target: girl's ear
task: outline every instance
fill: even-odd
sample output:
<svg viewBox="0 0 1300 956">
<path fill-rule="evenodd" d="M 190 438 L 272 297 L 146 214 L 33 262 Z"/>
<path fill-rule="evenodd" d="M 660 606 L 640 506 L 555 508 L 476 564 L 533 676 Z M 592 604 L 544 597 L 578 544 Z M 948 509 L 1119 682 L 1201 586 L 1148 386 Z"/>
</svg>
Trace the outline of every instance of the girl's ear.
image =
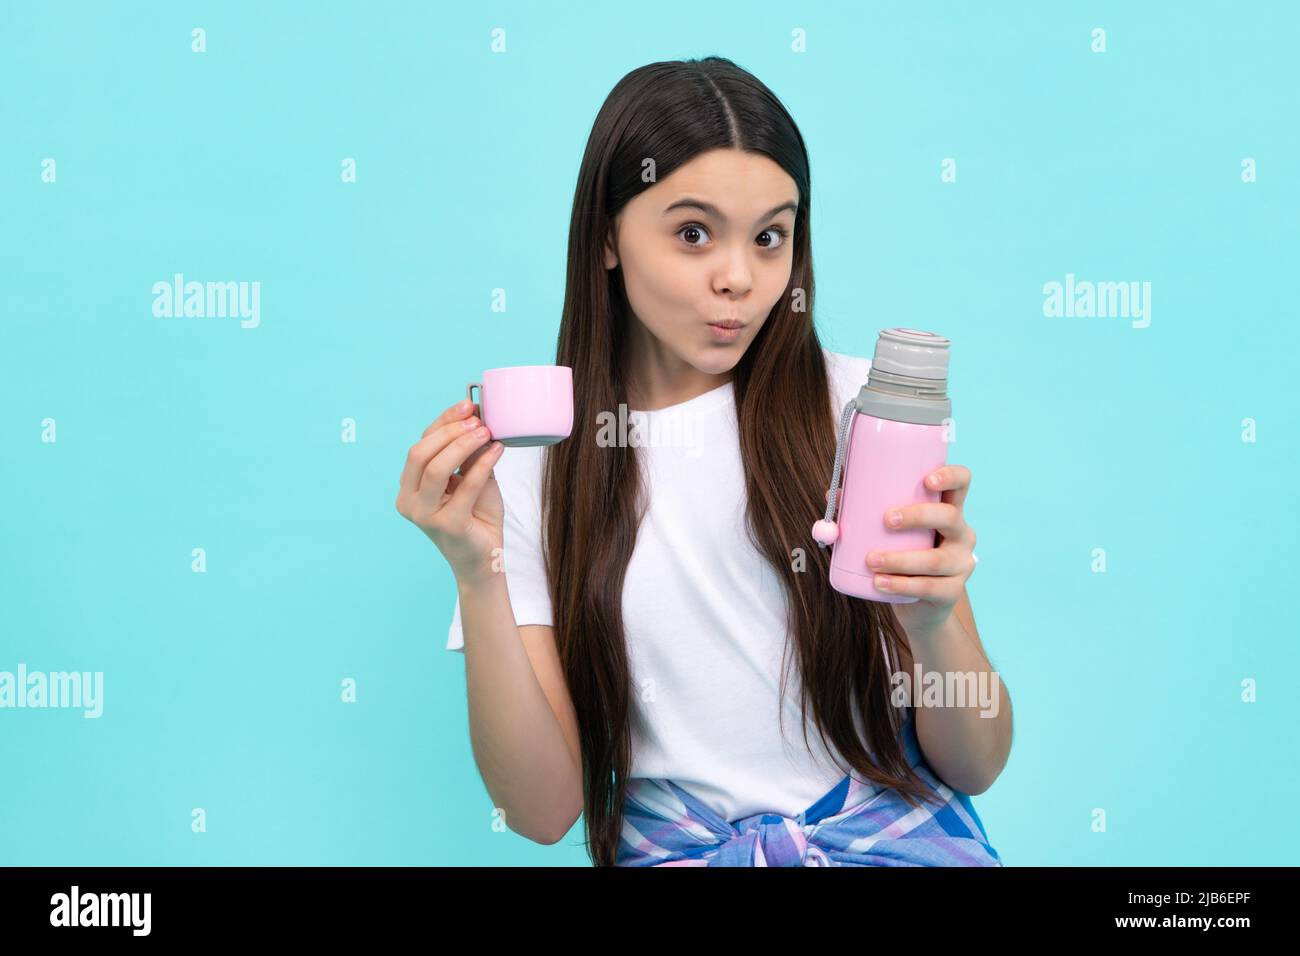
<svg viewBox="0 0 1300 956">
<path fill-rule="evenodd" d="M 618 266 L 618 258 L 613 241 L 612 236 L 607 235 L 604 244 L 604 266 L 608 271 Z"/>
</svg>

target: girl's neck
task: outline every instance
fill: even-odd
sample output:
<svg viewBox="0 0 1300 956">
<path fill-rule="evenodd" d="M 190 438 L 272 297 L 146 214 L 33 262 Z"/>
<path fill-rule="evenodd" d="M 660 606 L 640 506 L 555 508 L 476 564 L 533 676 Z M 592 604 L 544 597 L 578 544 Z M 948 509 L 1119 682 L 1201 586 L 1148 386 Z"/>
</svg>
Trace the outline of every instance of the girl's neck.
<svg viewBox="0 0 1300 956">
<path fill-rule="evenodd" d="M 639 411 L 652 411 L 683 403 L 732 381 L 733 369 L 717 375 L 701 372 L 670 351 L 635 321 L 631 325 L 640 328 L 640 335 L 632 335 L 624 358 L 625 380 L 628 384 L 629 408 Z"/>
</svg>

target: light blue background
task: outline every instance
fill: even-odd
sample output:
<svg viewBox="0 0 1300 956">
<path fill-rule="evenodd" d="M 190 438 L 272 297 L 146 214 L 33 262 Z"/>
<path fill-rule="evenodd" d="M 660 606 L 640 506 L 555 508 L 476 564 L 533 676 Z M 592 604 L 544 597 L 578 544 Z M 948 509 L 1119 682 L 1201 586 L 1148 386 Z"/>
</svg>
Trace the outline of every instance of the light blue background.
<svg viewBox="0 0 1300 956">
<path fill-rule="evenodd" d="M 1006 864 L 1285 864 L 1298 857 L 1296 550 L 1296 263 L 1300 189 L 1295 4 L 1043 4 L 697 4 L 500 4 L 8 3 L 0 7 L 0 493 L 0 669 L 104 671 L 104 716 L 92 721 L 70 710 L 0 710 L 0 864 L 587 864 L 580 826 L 552 848 L 497 830 L 468 743 L 463 657 L 443 650 L 455 595 L 451 573 L 433 545 L 393 507 L 406 449 L 483 367 L 554 361 L 574 179 L 596 109 L 619 77 L 648 61 L 718 53 L 755 72 L 790 108 L 811 150 L 818 326 L 828 347 L 868 356 L 880 327 L 917 326 L 950 335 L 957 442 L 950 457 L 974 472 L 966 510 L 982 560 L 969 586 L 981 635 L 1014 700 L 1016 741 L 1004 775 L 974 803 Z M 1042 285 L 1073 272 L 1079 280 L 1152 282 L 1151 326 L 1139 330 L 1122 318 L 1044 318 Z M 152 285 L 179 272 L 198 281 L 260 281 L 262 321 L 154 318 Z M 339 703 L 343 678 L 358 680 L 358 703 Z M 193 547 L 207 549 L 207 574 L 190 572 Z M 339 181 L 343 158 L 357 158 L 358 182 Z M 207 833 L 191 833 L 191 808 L 207 810 Z M 194 26 L 207 29 L 207 53 L 190 52 Z M 1242 158 L 1257 159 L 1258 182 L 1241 182 Z M 1241 702 L 1242 679 L 1258 680 L 1258 702 Z M 494 27 L 507 30 L 507 53 L 489 51 Z M 508 313 L 490 310 L 495 287 L 508 289 Z M 939 181 L 944 157 L 957 159 L 957 182 Z M 57 159 L 57 183 L 40 181 L 43 158 Z M 40 441 L 44 418 L 57 420 L 57 444 Z M 790 52 L 795 27 L 807 30 L 807 53 Z M 1092 28 L 1106 29 L 1107 52 L 1092 53 Z M 357 420 L 357 443 L 339 440 L 346 417 Z M 1257 421 L 1257 443 L 1241 441 L 1243 418 Z M 1107 573 L 1091 573 L 1094 548 L 1106 550 Z M 1093 808 L 1105 808 L 1107 832 L 1092 832 Z"/>
</svg>

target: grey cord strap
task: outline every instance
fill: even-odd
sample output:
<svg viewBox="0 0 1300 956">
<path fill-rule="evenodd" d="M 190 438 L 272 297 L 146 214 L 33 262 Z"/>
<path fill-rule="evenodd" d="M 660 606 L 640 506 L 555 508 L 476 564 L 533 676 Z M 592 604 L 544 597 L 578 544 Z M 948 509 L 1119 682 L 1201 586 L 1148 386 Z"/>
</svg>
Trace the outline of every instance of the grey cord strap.
<svg viewBox="0 0 1300 956">
<path fill-rule="evenodd" d="M 845 444 L 852 417 L 856 410 L 856 398 L 849 400 L 842 410 L 837 432 L 836 449 L 830 487 L 830 493 L 823 520 L 829 521 L 833 520 L 838 502 L 841 469 L 845 453 Z"/>
</svg>

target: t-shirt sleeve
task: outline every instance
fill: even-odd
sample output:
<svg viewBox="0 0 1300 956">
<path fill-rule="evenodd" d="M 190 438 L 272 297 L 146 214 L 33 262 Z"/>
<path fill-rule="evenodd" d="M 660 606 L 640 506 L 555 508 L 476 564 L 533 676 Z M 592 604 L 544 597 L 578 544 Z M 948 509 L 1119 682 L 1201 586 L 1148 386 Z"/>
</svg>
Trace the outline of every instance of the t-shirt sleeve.
<svg viewBox="0 0 1300 956">
<path fill-rule="evenodd" d="M 494 469 L 504 504 L 502 568 L 505 574 L 510 603 L 517 625 L 553 625 L 553 620 L 541 541 L 541 511 L 540 490 L 543 447 L 507 447 Z M 464 652 L 460 602 L 457 596 L 448 633 L 446 650 Z"/>
<path fill-rule="evenodd" d="M 828 374 L 832 391 L 837 425 L 839 415 L 848 401 L 855 397 L 868 380 L 872 359 L 845 353 L 840 353 L 825 349 L 827 362 Z"/>
</svg>

